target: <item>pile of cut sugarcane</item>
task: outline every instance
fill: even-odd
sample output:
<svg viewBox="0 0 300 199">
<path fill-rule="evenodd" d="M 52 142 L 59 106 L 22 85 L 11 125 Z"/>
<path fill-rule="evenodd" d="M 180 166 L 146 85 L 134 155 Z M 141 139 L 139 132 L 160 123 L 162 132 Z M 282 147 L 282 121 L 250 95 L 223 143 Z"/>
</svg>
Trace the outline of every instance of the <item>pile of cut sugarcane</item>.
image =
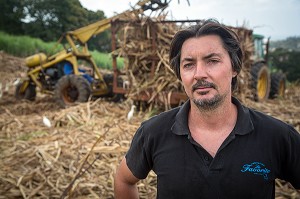
<svg viewBox="0 0 300 199">
<path fill-rule="evenodd" d="M 133 98 L 143 93 L 146 93 L 148 97 L 148 103 L 163 106 L 168 110 L 170 107 L 170 96 L 172 92 L 179 92 L 184 93 L 181 83 L 176 77 L 169 64 L 169 50 L 171 41 L 176 32 L 181 29 L 185 28 L 189 25 L 193 25 L 194 22 L 185 22 L 180 24 L 171 22 L 165 22 L 165 16 L 161 15 L 156 18 L 142 18 L 138 16 L 131 15 L 122 20 L 122 25 L 117 34 L 118 48 L 114 53 L 121 57 L 123 57 L 125 61 L 124 72 L 127 76 L 127 79 L 130 83 L 130 91 L 128 95 L 129 98 Z M 252 97 L 250 86 L 251 82 L 250 68 L 253 63 L 253 52 L 252 31 L 242 27 L 239 28 L 229 27 L 239 35 L 244 53 L 244 65 L 238 80 L 239 82 L 238 92 L 234 93 L 243 99 Z"/>
</svg>

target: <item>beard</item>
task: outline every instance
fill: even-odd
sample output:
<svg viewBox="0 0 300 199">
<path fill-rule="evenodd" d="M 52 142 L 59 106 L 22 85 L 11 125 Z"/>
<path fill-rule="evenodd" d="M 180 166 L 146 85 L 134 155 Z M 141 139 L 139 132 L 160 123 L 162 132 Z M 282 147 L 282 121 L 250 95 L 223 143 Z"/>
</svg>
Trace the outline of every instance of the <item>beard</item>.
<svg viewBox="0 0 300 199">
<path fill-rule="evenodd" d="M 200 111 L 209 111 L 214 110 L 222 104 L 226 97 L 226 94 L 223 95 L 217 94 L 212 98 L 208 99 L 191 99 Z M 195 84 L 193 85 L 192 90 L 193 92 L 199 87 L 213 88 L 213 89 L 217 90 L 217 86 L 214 83 L 208 82 L 204 80 L 200 80 Z M 206 92 L 202 93 L 200 93 L 200 95 L 204 95 L 208 93 Z"/>
<path fill-rule="evenodd" d="M 209 99 L 194 99 L 192 100 L 197 107 L 200 111 L 210 111 L 214 110 L 221 105 L 225 98 L 225 95 L 216 94 L 213 98 Z"/>
</svg>

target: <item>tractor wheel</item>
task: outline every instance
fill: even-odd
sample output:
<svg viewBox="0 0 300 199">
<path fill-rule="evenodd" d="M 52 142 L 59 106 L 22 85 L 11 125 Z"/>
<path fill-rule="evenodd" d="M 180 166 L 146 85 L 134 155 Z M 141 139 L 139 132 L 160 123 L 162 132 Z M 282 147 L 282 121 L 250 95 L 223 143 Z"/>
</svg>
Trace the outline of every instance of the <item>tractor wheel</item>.
<svg viewBox="0 0 300 199">
<path fill-rule="evenodd" d="M 286 79 L 285 75 L 281 72 L 276 72 L 278 73 L 272 73 L 271 76 L 271 83 L 270 98 L 275 99 L 273 98 L 280 97 L 284 97 L 286 86 Z"/>
<path fill-rule="evenodd" d="M 270 77 L 268 68 L 265 64 L 260 62 L 253 65 L 251 70 L 252 82 L 252 87 L 254 99 L 256 101 L 263 101 L 267 99 L 268 99 L 269 94 L 270 90 Z"/>
<path fill-rule="evenodd" d="M 56 85 L 54 93 L 54 96 L 57 102 L 61 107 L 65 108 L 72 105 L 77 102 L 87 102 L 91 94 L 91 89 L 89 84 L 87 80 L 81 76 L 79 76 L 71 74 L 72 75 L 66 75 L 59 79 L 59 80 Z"/>
<path fill-rule="evenodd" d="M 36 96 L 36 86 L 25 81 L 25 82 L 20 83 L 16 85 L 15 95 L 16 99 L 20 100 L 24 99 L 32 101 L 34 101 Z M 27 87 L 26 86 L 26 84 L 28 84 Z M 24 88 L 25 86 L 26 88 Z"/>
</svg>

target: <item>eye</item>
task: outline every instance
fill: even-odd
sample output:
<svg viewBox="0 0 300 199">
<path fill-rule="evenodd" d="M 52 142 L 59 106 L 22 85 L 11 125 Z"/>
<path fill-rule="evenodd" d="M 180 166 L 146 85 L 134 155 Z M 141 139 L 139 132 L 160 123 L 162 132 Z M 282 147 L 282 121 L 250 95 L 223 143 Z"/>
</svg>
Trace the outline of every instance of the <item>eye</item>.
<svg viewBox="0 0 300 199">
<path fill-rule="evenodd" d="M 187 69 L 192 67 L 194 65 L 192 64 L 194 63 L 191 62 L 183 64 L 183 68 L 186 68 Z"/>
<path fill-rule="evenodd" d="M 210 64 L 216 64 L 220 62 L 220 60 L 218 59 L 209 59 L 207 63 Z"/>
</svg>

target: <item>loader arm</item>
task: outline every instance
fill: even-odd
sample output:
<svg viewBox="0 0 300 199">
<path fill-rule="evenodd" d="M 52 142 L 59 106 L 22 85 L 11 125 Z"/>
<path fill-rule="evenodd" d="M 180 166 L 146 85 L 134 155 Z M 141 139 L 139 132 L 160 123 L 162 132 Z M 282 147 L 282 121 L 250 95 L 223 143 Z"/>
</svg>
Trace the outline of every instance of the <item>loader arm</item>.
<svg viewBox="0 0 300 199">
<path fill-rule="evenodd" d="M 133 8 L 133 10 L 128 10 L 113 17 L 101 20 L 94 23 L 78 29 L 73 31 L 70 31 L 65 34 L 65 36 L 67 40 L 73 49 L 74 51 L 75 45 L 74 39 L 75 40 L 79 41 L 83 47 L 89 39 L 93 36 L 97 35 L 103 32 L 111 27 L 111 22 L 112 20 L 123 16 L 131 13 L 134 14 L 140 14 L 144 12 L 146 10 L 152 10 L 152 11 L 160 9 L 167 7 L 168 3 L 167 0 L 140 0 Z"/>
<path fill-rule="evenodd" d="M 84 27 L 80 28 L 76 30 L 67 32 L 67 35 L 79 41 L 80 41 L 81 44 L 85 44 L 91 37 L 103 32 L 111 27 L 110 23 L 112 19 L 113 18 L 108 18 L 110 19 L 104 19 L 100 21 L 94 23 Z"/>
</svg>

